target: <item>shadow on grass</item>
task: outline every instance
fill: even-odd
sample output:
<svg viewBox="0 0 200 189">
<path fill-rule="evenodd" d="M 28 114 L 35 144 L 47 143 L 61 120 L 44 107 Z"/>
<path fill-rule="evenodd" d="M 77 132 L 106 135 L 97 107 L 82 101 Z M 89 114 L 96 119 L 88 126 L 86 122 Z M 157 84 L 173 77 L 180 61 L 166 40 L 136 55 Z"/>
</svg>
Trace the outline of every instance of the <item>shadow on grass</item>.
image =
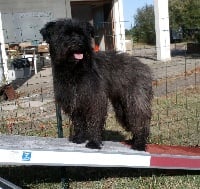
<svg viewBox="0 0 200 189">
<path fill-rule="evenodd" d="M 125 178 L 123 177 L 131 178 L 131 177 L 135 178 L 142 177 L 163 176 L 170 176 L 193 175 L 198 175 L 199 173 L 198 171 L 178 170 L 171 170 L 153 169 L 119 168 L 105 168 L 83 167 L 68 167 L 64 168 L 58 167 L 34 166 L 20 166 L 18 167 L 0 167 L 0 176 L 5 179 L 25 189 L 31 189 L 33 185 L 48 183 L 50 187 L 51 184 L 60 183 L 61 185 L 61 180 L 64 176 L 67 181 L 68 181 L 70 186 L 70 182 L 79 182 L 96 181 L 100 181 L 101 179 L 114 178 Z M 63 176 L 63 169 L 66 170 Z"/>
<path fill-rule="evenodd" d="M 56 167 L 36 166 L 14 166 L 12 167 L 1 167 L 0 170 L 0 177 L 1 177 L 7 180 L 24 189 L 30 189 L 32 188 L 28 186 L 31 185 L 42 183 L 59 183 L 61 179 L 61 169 L 60 167 Z"/>
<path fill-rule="evenodd" d="M 125 136 L 123 135 L 124 134 L 118 131 L 106 130 L 103 132 L 103 140 L 106 141 L 120 142 L 125 140 Z"/>
</svg>

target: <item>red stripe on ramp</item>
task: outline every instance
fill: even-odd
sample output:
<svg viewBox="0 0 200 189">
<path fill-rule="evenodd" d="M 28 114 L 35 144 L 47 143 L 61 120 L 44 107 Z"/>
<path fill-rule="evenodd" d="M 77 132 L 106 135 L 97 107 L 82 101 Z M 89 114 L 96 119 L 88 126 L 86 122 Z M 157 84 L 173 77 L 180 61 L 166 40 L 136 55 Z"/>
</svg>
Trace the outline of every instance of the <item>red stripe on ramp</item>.
<svg viewBox="0 0 200 189">
<path fill-rule="evenodd" d="M 196 160 L 196 158 L 174 157 L 160 157 L 152 156 L 150 161 L 150 165 L 151 167 L 166 168 L 179 168 L 196 169 L 200 169 L 200 160 L 198 157 Z"/>
<path fill-rule="evenodd" d="M 149 152 L 151 154 L 165 154 L 178 155 L 195 156 L 200 156 L 200 147 L 196 147 L 180 146 L 176 146 L 162 145 L 152 144 L 148 144 L 147 147 L 147 152 Z"/>
</svg>

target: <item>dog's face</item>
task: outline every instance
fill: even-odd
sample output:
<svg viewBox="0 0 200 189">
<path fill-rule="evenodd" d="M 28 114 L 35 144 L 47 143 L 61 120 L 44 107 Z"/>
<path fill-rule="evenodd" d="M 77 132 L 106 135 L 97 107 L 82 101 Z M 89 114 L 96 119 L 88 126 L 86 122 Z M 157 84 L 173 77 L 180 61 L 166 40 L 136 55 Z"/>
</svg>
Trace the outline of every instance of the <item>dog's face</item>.
<svg viewBox="0 0 200 189">
<path fill-rule="evenodd" d="M 49 43 L 50 49 L 50 53 L 52 58 L 61 59 L 71 59 L 80 60 L 84 58 L 84 56 L 91 54 L 92 52 L 91 40 L 94 35 L 94 30 L 91 24 L 87 22 L 80 22 L 76 20 L 70 19 L 60 19 L 60 20 L 49 22 L 39 31 L 42 35 L 44 40 L 48 43 Z"/>
</svg>

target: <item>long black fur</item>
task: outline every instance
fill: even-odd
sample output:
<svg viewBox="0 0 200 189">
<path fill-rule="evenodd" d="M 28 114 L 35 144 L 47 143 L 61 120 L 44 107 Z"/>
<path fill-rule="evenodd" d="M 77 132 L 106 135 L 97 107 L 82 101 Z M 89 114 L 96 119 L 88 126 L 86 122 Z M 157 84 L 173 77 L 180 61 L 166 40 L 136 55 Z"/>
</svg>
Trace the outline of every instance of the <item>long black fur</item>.
<svg viewBox="0 0 200 189">
<path fill-rule="evenodd" d="M 71 19 L 61 19 L 56 21 L 48 22 L 40 31 L 44 39 L 49 44 L 52 63 L 52 68 L 54 88 L 55 98 L 56 102 L 60 104 L 64 112 L 69 115 L 72 121 L 74 129 L 74 134 L 70 139 L 76 143 L 82 143 L 88 140 L 86 147 L 100 149 L 102 144 L 102 134 L 107 115 L 108 98 L 113 106 L 116 114 L 116 118 L 126 130 L 131 132 L 133 136 L 132 143 L 132 149 L 144 150 L 148 139 L 151 115 L 151 102 L 153 94 L 152 89 L 152 79 L 151 72 L 148 66 L 142 63 L 135 58 L 125 53 L 111 52 L 93 52 L 91 40 L 94 35 L 94 30 L 91 24 Z M 83 54 L 83 59 L 76 58 L 74 54 Z"/>
</svg>

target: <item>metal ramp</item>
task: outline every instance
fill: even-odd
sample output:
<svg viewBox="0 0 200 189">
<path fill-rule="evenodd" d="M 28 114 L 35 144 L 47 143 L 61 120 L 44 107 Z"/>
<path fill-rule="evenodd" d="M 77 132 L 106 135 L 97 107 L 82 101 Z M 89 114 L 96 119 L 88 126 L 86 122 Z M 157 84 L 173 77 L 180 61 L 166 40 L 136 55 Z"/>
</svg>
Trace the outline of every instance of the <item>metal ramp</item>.
<svg viewBox="0 0 200 189">
<path fill-rule="evenodd" d="M 9 181 L 4 179 L 0 177 L 0 189 L 22 189 L 22 188 L 17 186 Z"/>
</svg>

